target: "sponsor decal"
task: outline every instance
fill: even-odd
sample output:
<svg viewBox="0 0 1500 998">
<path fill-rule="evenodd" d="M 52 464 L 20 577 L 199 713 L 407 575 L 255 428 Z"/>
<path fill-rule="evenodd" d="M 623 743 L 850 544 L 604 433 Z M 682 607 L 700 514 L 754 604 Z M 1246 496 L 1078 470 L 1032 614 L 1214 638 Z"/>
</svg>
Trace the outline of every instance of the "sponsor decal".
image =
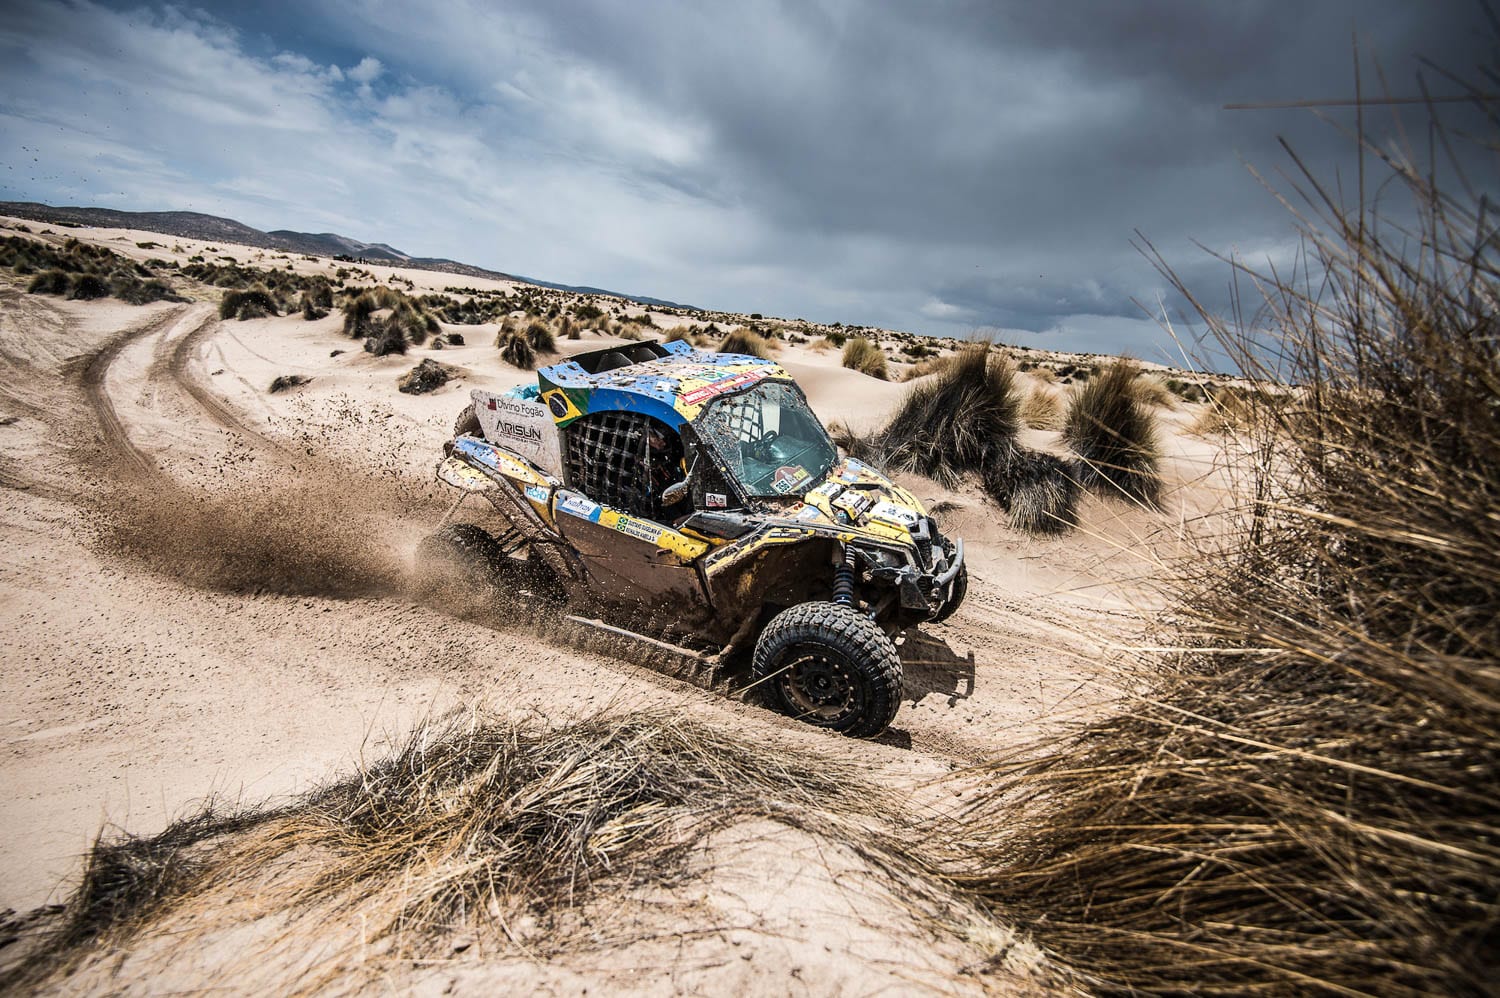
<svg viewBox="0 0 1500 998">
<path fill-rule="evenodd" d="M 557 502 L 557 509 L 574 516 L 597 523 L 601 512 L 601 506 L 581 496 L 574 494 L 563 494 Z"/>
<path fill-rule="evenodd" d="M 550 497 L 550 491 L 540 486 L 525 486 L 524 492 L 527 498 L 537 503 L 545 505 L 548 501 Z"/>
<path fill-rule="evenodd" d="M 727 508 L 728 502 L 728 498 L 726 494 L 714 493 L 710 492 L 705 494 L 705 504 L 706 508 Z"/>
<path fill-rule="evenodd" d="M 870 497 L 862 495 L 855 490 L 847 490 L 832 501 L 832 505 L 849 513 L 851 517 L 857 517 L 872 505 L 873 501 Z"/>
<path fill-rule="evenodd" d="M 685 405 L 697 405 L 718 395 L 755 383 L 770 374 L 772 369 L 768 366 L 762 368 L 733 374 L 700 387 L 684 392 L 680 397 L 680 402 Z"/>
<path fill-rule="evenodd" d="M 835 481 L 829 481 L 808 493 L 808 498 L 819 497 L 830 499 L 841 491 L 841 485 Z"/>
<path fill-rule="evenodd" d="M 806 521 L 826 519 L 823 512 L 815 507 L 811 506 L 806 506 L 796 514 L 795 519 Z"/>
<path fill-rule="evenodd" d="M 472 397 L 483 404 L 477 409 L 485 439 L 508 449 L 552 474 L 557 474 L 561 471 L 560 438 L 552 413 L 553 401 L 560 393 L 549 398 L 545 404 L 532 400 L 475 391 Z M 522 477 L 535 478 L 530 472 L 524 472 Z"/>
<path fill-rule="evenodd" d="M 662 535 L 662 528 L 648 521 L 640 521 L 627 516 L 621 515 L 614 526 L 616 530 L 627 535 L 655 544 L 659 541 Z"/>
<path fill-rule="evenodd" d="M 889 502 L 882 502 L 875 506 L 871 513 L 872 517 L 903 526 L 909 529 L 917 525 L 920 518 L 918 514 L 913 511 L 904 509 Z"/>
<path fill-rule="evenodd" d="M 810 473 L 804 467 L 800 466 L 781 466 L 774 474 L 772 482 L 773 489 L 780 494 L 789 494 L 796 486 L 810 477 Z"/>
</svg>

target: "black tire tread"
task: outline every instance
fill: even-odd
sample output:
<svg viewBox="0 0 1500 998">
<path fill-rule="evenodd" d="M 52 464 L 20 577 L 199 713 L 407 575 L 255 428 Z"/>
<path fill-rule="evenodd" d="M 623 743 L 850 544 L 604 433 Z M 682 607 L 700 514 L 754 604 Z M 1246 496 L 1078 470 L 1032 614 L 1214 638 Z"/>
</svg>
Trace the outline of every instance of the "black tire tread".
<svg viewBox="0 0 1500 998">
<path fill-rule="evenodd" d="M 454 426 L 454 437 L 468 434 L 477 436 L 481 435 L 481 428 L 475 404 L 471 402 L 456 418 Z"/>
<path fill-rule="evenodd" d="M 779 652 L 798 643 L 813 642 L 825 644 L 847 657 L 871 687 L 871 708 L 836 730 L 853 737 L 872 738 L 886 730 L 898 711 L 903 693 L 902 666 L 896 650 L 889 637 L 873 621 L 849 607 L 829 602 L 809 602 L 792 607 L 780 613 L 766 626 L 757 642 L 752 663 L 752 677 L 764 691 L 771 706 L 783 713 L 790 713 L 789 706 L 782 701 L 775 682 L 768 679 L 776 670 Z"/>
<path fill-rule="evenodd" d="M 450 523 L 426 538 L 419 545 L 417 555 L 419 563 L 428 568 L 435 562 L 447 562 L 469 577 L 471 581 L 492 581 L 498 577 L 508 560 L 498 541 L 480 526 L 468 523 Z"/>
</svg>

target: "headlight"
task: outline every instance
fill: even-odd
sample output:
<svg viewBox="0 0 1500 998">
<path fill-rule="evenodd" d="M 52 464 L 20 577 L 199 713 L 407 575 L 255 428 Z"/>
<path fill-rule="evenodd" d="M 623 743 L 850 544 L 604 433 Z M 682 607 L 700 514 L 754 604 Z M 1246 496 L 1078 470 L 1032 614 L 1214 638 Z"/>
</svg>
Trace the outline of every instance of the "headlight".
<svg viewBox="0 0 1500 998">
<path fill-rule="evenodd" d="M 900 569 L 906 567 L 908 563 L 907 558 L 901 554 L 887 549 L 862 547 L 856 549 L 858 554 L 874 569 Z"/>
</svg>

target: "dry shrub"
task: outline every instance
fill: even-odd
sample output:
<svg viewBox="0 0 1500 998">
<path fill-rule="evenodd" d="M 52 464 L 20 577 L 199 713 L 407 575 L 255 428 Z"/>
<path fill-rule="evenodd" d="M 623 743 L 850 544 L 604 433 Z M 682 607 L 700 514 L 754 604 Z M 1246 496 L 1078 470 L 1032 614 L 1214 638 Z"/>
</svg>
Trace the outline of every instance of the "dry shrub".
<svg viewBox="0 0 1500 998">
<path fill-rule="evenodd" d="M 942 371 L 948 367 L 954 359 L 952 355 L 926 358 L 916 363 L 909 368 L 902 377 L 902 381 L 909 381 Z"/>
<path fill-rule="evenodd" d="M 70 300 L 96 300 L 110 296 L 110 290 L 103 278 L 91 273 L 81 273 L 73 276 L 70 283 L 68 296 Z"/>
<path fill-rule="evenodd" d="M 1141 401 L 1136 388 L 1141 369 L 1134 363 L 1123 359 L 1112 362 L 1077 391 L 1071 400 L 1063 430 L 1064 438 L 1083 460 L 1082 483 L 1103 495 L 1123 498 L 1151 507 L 1158 505 L 1161 491 L 1158 444 L 1154 417 Z"/>
<path fill-rule="evenodd" d="M 1302 223 L 1312 259 L 1274 276 L 1234 267 L 1263 290 L 1276 339 L 1257 343 L 1253 326 L 1198 312 L 1250 375 L 1288 375 L 1304 387 L 1303 405 L 1258 410 L 1243 522 L 1189 583 L 1183 651 L 1155 664 L 1149 690 L 1117 716 L 1091 725 L 1042 759 L 997 767 L 999 793 L 971 816 L 971 832 L 993 836 L 975 851 L 990 867 L 973 882 L 995 903 L 1041 930 L 1044 944 L 1110 991 L 1158 994 L 1492 995 L 1500 968 L 1500 559 L 1500 256 L 1487 206 L 1476 194 L 1434 189 L 1429 178 L 1456 175 L 1458 162 L 1416 166 L 1416 157 L 1390 157 L 1391 179 L 1370 183 L 1397 221 L 1342 206 L 1309 174 L 1299 180 L 1322 224 Z M 1494 148 L 1494 119 L 1481 139 Z"/>
<path fill-rule="evenodd" d="M 265 288 L 256 287 L 246 290 L 231 290 L 222 297 L 219 308 L 220 319 L 236 319 L 242 321 L 249 319 L 278 315 L 277 303 L 273 297 Z"/>
<path fill-rule="evenodd" d="M 885 355 L 877 345 L 861 336 L 847 340 L 842 351 L 841 363 L 845 367 L 882 380 L 888 380 L 889 376 Z"/>
<path fill-rule="evenodd" d="M 719 344 L 718 352 L 749 355 L 763 359 L 770 359 L 773 348 L 771 341 L 765 337 L 748 329 L 736 328 L 728 333 Z"/>
<path fill-rule="evenodd" d="M 1019 428 L 1018 403 L 1014 391 L 1015 369 L 1007 357 L 991 355 L 987 344 L 976 344 L 961 351 L 947 368 L 930 380 L 912 386 L 887 426 L 870 443 L 869 452 L 887 466 L 924 475 L 952 488 L 965 472 L 983 471 L 996 460 L 1007 457 Z"/>
<path fill-rule="evenodd" d="M 27 289 L 28 293 L 54 295 L 66 294 L 70 285 L 70 278 L 67 272 L 60 269 L 50 269 L 37 274 L 28 285 Z"/>
<path fill-rule="evenodd" d="M 539 354 L 556 353 L 556 343 L 554 333 L 548 325 L 540 321 L 533 321 L 527 325 L 524 335 L 534 352 Z"/>
<path fill-rule="evenodd" d="M 1255 397 L 1243 391 L 1229 387 L 1217 389 L 1210 393 L 1208 400 L 1188 428 L 1188 432 L 1200 436 L 1225 435 L 1235 435 L 1247 433 L 1256 425 Z"/>
<path fill-rule="evenodd" d="M 684 324 L 672 327 L 666 331 L 662 338 L 663 343 L 678 341 L 685 341 L 695 346 L 702 346 L 706 342 L 696 325 Z"/>
<path fill-rule="evenodd" d="M 510 365 L 525 370 L 535 369 L 536 363 L 536 352 L 527 336 L 519 332 L 513 331 L 501 335 L 498 345 L 501 358 Z"/>
<path fill-rule="evenodd" d="M 1053 534 L 1066 532 L 1077 526 L 1080 491 L 1078 470 L 1073 462 L 1065 461 L 1053 455 L 1013 445 L 984 469 L 983 482 L 985 490 L 1007 513 L 1010 525 L 1015 529 L 1034 534 Z"/>
<path fill-rule="evenodd" d="M 363 325 L 367 333 L 363 346 L 364 350 L 378 357 L 394 354 L 404 355 L 408 348 L 406 333 L 397 317 L 393 314 Z"/>
<path fill-rule="evenodd" d="M 1142 373 L 1135 381 L 1133 387 L 1138 402 L 1143 405 L 1169 409 L 1177 408 L 1178 398 L 1161 378 L 1155 375 Z"/>
<path fill-rule="evenodd" d="M 1020 415 L 1024 424 L 1032 429 L 1051 430 L 1060 430 L 1063 424 L 1063 410 L 1057 393 L 1041 384 L 1034 384 L 1029 390 L 1021 404 Z"/>
<path fill-rule="evenodd" d="M 261 918 L 271 936 L 353 918 L 361 927 L 361 942 L 348 959 L 360 961 L 367 946 L 402 960 L 452 956 L 454 934 L 485 930 L 499 947 L 544 957 L 598 944 L 601 925 L 569 917 L 587 901 L 686 883 L 693 849 L 719 830 L 760 821 L 794 829 L 853 850 L 911 905 L 914 915 L 1002 932 L 973 908 L 951 901 L 945 884 L 915 852 L 918 844 L 884 826 L 895 803 L 851 766 L 830 756 L 788 751 L 677 718 L 644 715 L 595 719 L 542 731 L 460 715 L 419 729 L 394 756 L 282 807 L 233 813 L 210 808 L 147 839 L 127 836 L 96 844 L 58 935 L 0 984 L 35 983 L 109 947 L 122 948 L 164 923 L 162 944 L 192 948 L 217 931 Z M 372 972 L 321 957 L 299 973 L 296 990 L 313 990 L 341 972 Z M 632 940 L 628 924 L 606 927 L 621 946 Z"/>
</svg>

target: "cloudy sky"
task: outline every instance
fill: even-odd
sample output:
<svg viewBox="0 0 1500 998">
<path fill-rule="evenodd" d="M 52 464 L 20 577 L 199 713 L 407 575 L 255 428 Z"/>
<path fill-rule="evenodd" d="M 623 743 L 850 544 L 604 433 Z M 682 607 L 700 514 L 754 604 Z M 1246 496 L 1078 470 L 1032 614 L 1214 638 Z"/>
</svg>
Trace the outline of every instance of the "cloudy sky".
<svg viewBox="0 0 1500 998">
<path fill-rule="evenodd" d="M 154 5 L 6 0 L 0 24 L 0 198 L 145 210 L 189 209 L 228 216 L 258 227 L 328 231 L 520 274 L 741 311 L 952 334 L 996 328 L 1007 341 L 1169 359 L 1174 348 L 1135 303 L 1159 301 L 1165 284 L 1131 244 L 1137 229 L 1210 301 L 1222 301 L 1228 273 L 1204 249 L 1284 262 L 1296 248 L 1287 217 L 1245 167 L 1271 175 L 1290 166 L 1276 139 L 1285 136 L 1323 177 L 1351 179 L 1352 143 L 1308 110 L 1224 111 L 1223 104 L 1353 96 L 1352 36 L 1359 34 L 1368 89 L 1377 90 L 1376 60 L 1393 93 L 1415 94 L 1422 57 L 1467 76 L 1493 56 L 1495 36 L 1476 0 L 1062 0 L 627 2 L 611 0 L 413 3 L 379 0 Z M 1434 92 L 1454 89 L 1427 69 Z"/>
</svg>

